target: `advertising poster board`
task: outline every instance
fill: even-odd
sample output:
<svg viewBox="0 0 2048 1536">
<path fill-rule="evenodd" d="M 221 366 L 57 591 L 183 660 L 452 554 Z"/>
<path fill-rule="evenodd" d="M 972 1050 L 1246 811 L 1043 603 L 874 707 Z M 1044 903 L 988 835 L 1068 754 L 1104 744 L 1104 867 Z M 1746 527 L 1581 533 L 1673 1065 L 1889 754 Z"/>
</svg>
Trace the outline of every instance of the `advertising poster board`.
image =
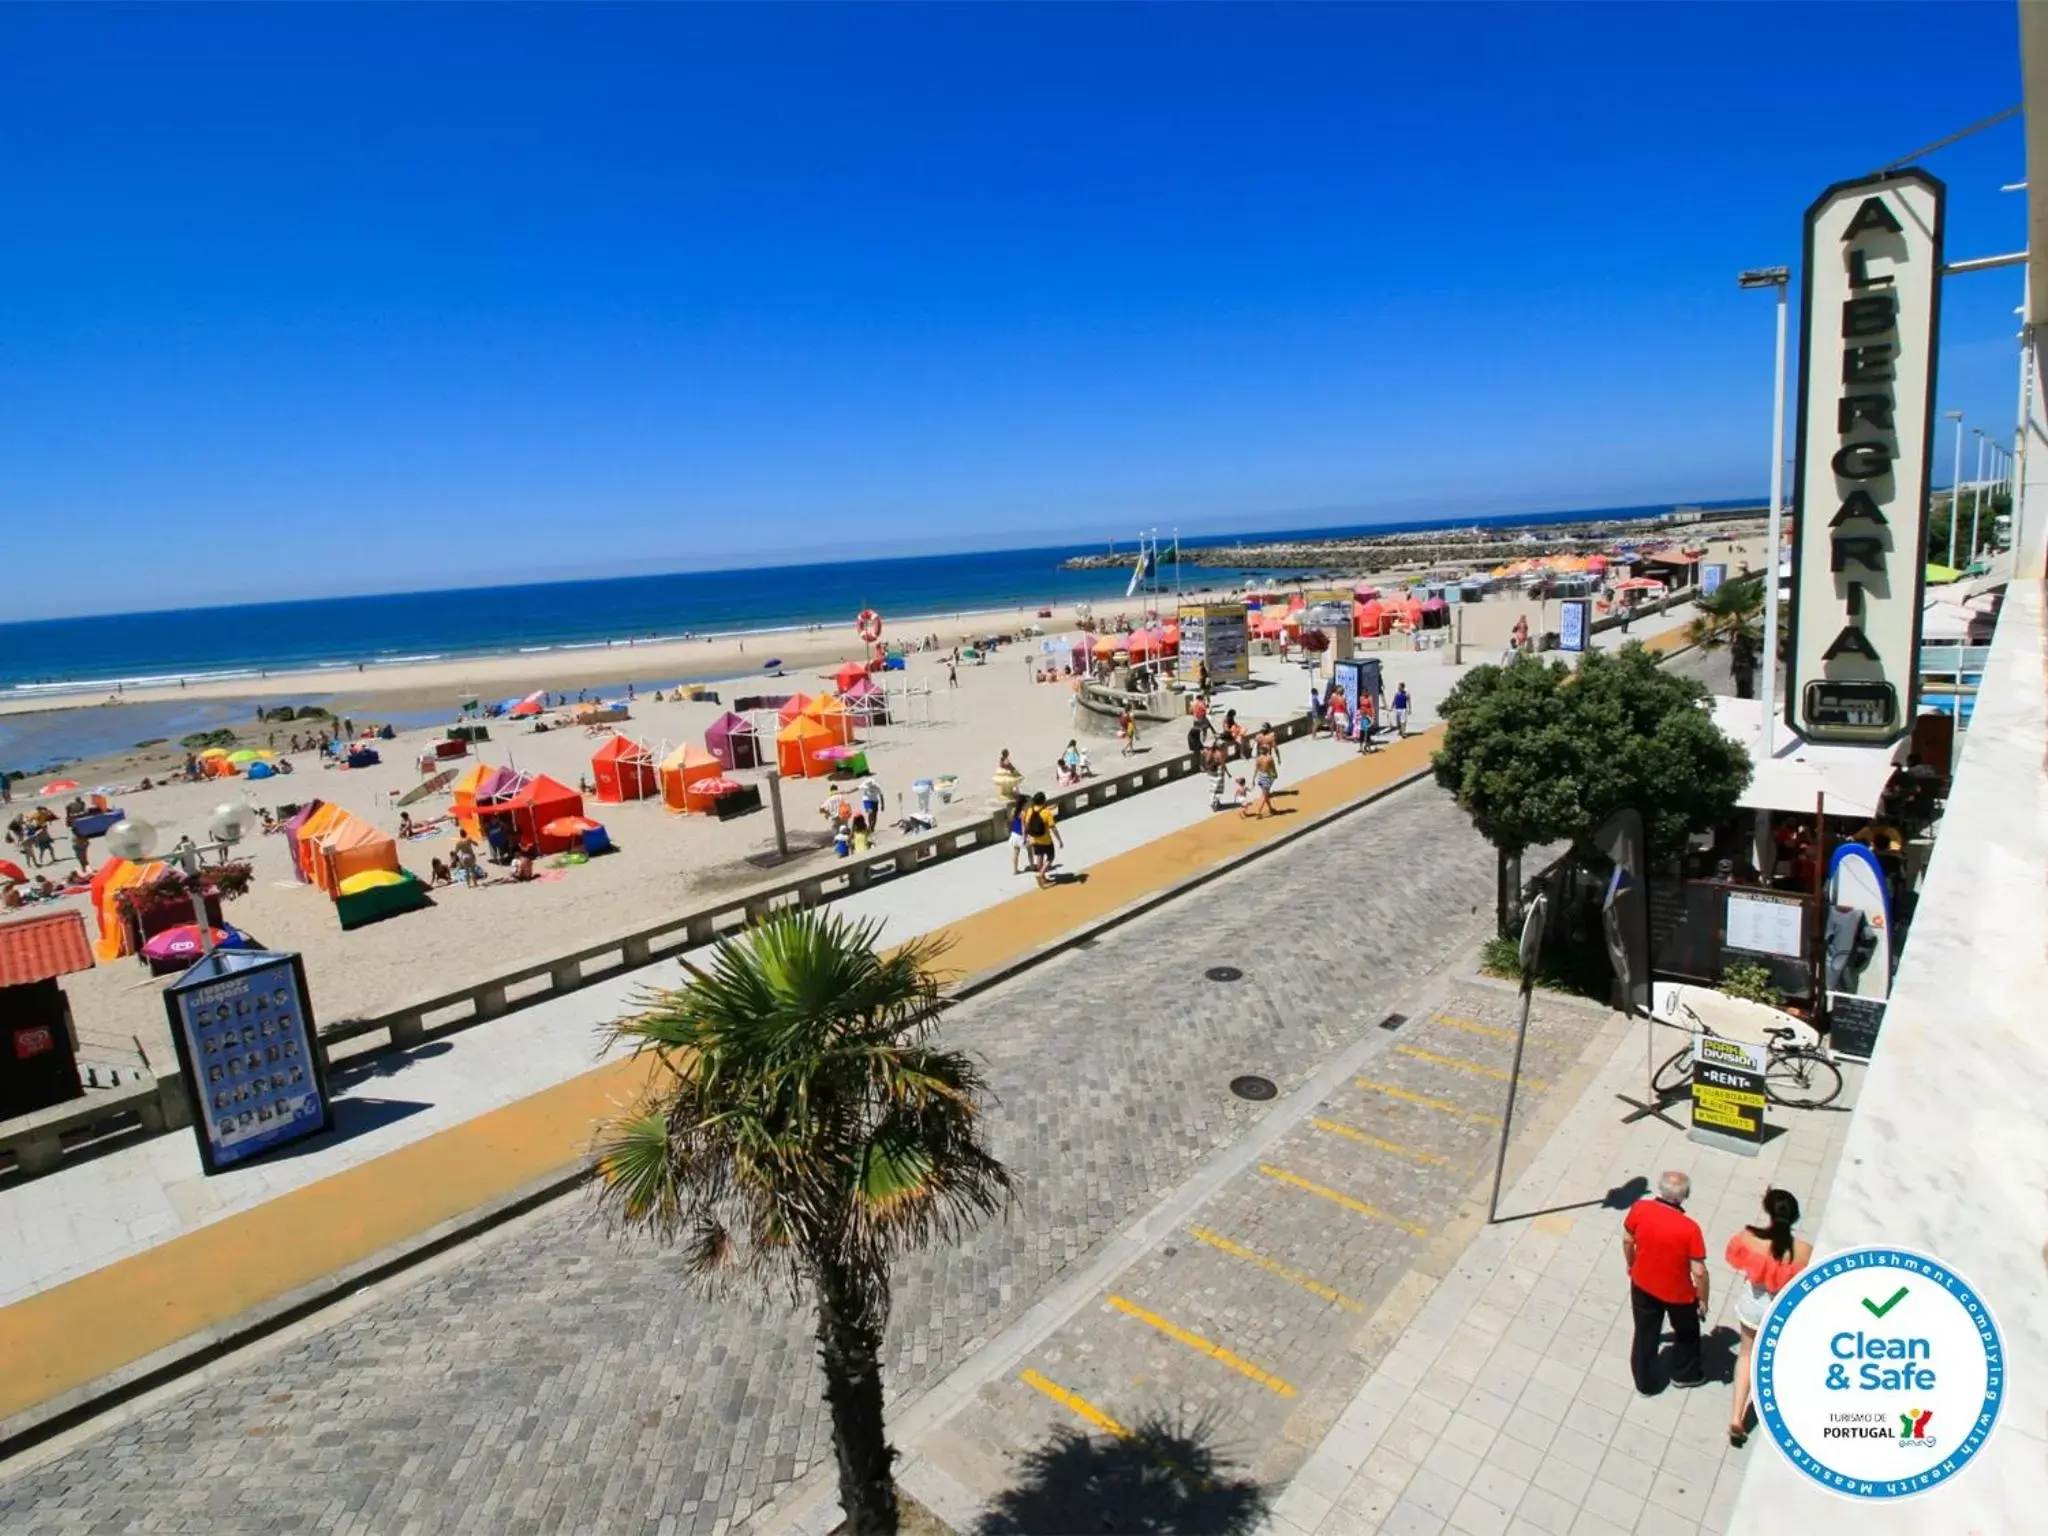
<svg viewBox="0 0 2048 1536">
<path fill-rule="evenodd" d="M 1830 992 L 1828 996 L 1828 1043 L 1837 1056 L 1866 1061 L 1872 1057 L 1884 1020 L 1887 1002 L 1881 998 L 1860 996 L 1852 993 Z"/>
<path fill-rule="evenodd" d="M 1804 955 L 1803 926 L 1805 904 L 1798 899 L 1761 894 L 1729 892 L 1727 903 L 1724 948 L 1752 953 L 1796 958 Z"/>
<path fill-rule="evenodd" d="M 218 949 L 191 968 L 164 993 L 170 1028 L 183 1076 L 191 1088 L 194 1130 L 205 1172 L 211 1176 L 273 1149 L 332 1129 L 332 1112 L 301 956 L 290 952 Z"/>
<path fill-rule="evenodd" d="M 1178 611 L 1180 634 L 1178 665 L 1181 676 L 1193 676 L 1197 661 L 1204 664 L 1209 685 L 1242 684 L 1250 682 L 1249 629 L 1246 605 L 1239 603 L 1182 604 Z"/>
<path fill-rule="evenodd" d="M 1727 574 L 1727 565 L 1723 563 L 1702 564 L 1700 575 L 1700 587 L 1703 595 L 1711 595 L 1718 591 L 1725 581 Z"/>
<path fill-rule="evenodd" d="M 1570 599 L 1560 602 L 1559 633 L 1559 651 L 1570 653 L 1581 653 L 1586 649 L 1589 635 L 1590 603 L 1587 599 Z"/>
<path fill-rule="evenodd" d="M 1769 1058 L 1765 1047 L 1695 1031 L 1693 1038 L 1691 1083 L 1692 1141 L 1753 1156 L 1760 1150 L 1764 1136 L 1764 1077 Z"/>
</svg>

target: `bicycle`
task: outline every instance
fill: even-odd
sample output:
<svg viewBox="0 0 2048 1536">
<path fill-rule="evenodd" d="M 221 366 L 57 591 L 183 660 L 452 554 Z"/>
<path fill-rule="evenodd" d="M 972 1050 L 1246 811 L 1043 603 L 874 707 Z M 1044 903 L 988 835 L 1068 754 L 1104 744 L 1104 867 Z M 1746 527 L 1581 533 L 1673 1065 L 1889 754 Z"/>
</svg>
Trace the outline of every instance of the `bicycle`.
<svg viewBox="0 0 2048 1536">
<path fill-rule="evenodd" d="M 1841 1093 L 1844 1081 L 1839 1068 L 1823 1048 L 1797 1042 L 1798 1031 L 1790 1027 L 1767 1029 L 1767 1065 L 1764 1077 L 1764 1094 L 1771 1103 L 1790 1108 L 1821 1108 L 1833 1102 Z M 1692 1046 L 1688 1043 L 1664 1062 L 1652 1075 L 1651 1088 L 1663 1101 L 1683 1097 L 1690 1087 Z M 1689 1006 L 1681 1004 L 1680 1009 L 1700 1033 L 1714 1035 Z"/>
</svg>

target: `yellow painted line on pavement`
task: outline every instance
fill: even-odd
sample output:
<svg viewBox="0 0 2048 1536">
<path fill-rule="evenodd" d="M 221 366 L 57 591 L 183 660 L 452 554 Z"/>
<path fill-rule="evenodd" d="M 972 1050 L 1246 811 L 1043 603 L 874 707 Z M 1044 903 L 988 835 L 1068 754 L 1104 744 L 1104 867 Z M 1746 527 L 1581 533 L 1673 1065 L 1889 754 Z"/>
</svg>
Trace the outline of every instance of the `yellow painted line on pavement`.
<svg viewBox="0 0 2048 1536">
<path fill-rule="evenodd" d="M 1314 1128 L 1376 1149 L 1430 1165 L 1447 1165 L 1451 1160 L 1441 1156 L 1411 1148 L 1371 1135 L 1348 1125 L 1317 1117 L 1310 1122 Z"/>
<path fill-rule="evenodd" d="M 1171 1338 L 1233 1369 L 1284 1397 L 1294 1397 L 1295 1389 L 1289 1383 L 1268 1373 L 1225 1348 L 1210 1341 L 1115 1294 L 1107 1298 L 1111 1307 L 1144 1323 Z"/>
<path fill-rule="evenodd" d="M 1501 1117 L 1467 1109 L 1455 1102 L 1433 1098 L 1370 1079 L 1361 1077 L 1354 1079 L 1354 1086 L 1455 1117 L 1472 1119 L 1491 1124 L 1499 1124 Z"/>
<path fill-rule="evenodd" d="M 1394 1048 L 1400 1053 L 1432 1064 L 1506 1082 L 1511 1076 L 1509 1070 L 1442 1055 L 1407 1045 L 1400 1045 Z M 1540 1090 L 1547 1089 L 1547 1084 L 1524 1076 L 1519 1082 L 1522 1087 Z"/>
<path fill-rule="evenodd" d="M 1516 1032 L 1511 1029 L 1438 1013 L 1429 1021 L 1469 1033 L 1479 1034 L 1510 1041 L 1515 1040 Z"/>
<path fill-rule="evenodd" d="M 1297 1270 L 1242 1246 L 1216 1233 L 1200 1228 L 1188 1228 L 1190 1235 L 1202 1242 L 1232 1256 L 1243 1260 L 1275 1276 L 1352 1312 L 1363 1313 L 1366 1309 L 1361 1303 Z"/>
<path fill-rule="evenodd" d="M 1418 1238 L 1426 1238 L 1429 1234 L 1427 1228 L 1380 1210 L 1341 1192 L 1326 1187 L 1284 1170 L 1262 1164 L 1259 1169 L 1261 1173 L 1406 1232 Z"/>
<path fill-rule="evenodd" d="M 1078 1416 L 1091 1425 L 1117 1438 L 1126 1439 L 1131 1438 L 1131 1431 L 1087 1400 L 1049 1380 L 1034 1370 L 1028 1368 L 1021 1373 L 1021 1380 Z"/>
</svg>

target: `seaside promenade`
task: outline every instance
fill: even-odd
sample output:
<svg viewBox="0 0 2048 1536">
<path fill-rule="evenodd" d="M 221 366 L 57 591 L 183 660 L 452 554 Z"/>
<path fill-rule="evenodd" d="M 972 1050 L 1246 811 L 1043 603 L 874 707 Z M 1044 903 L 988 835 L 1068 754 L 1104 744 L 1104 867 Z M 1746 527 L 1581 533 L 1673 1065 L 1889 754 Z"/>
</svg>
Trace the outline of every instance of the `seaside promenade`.
<svg viewBox="0 0 2048 1536">
<path fill-rule="evenodd" d="M 1057 1197 L 1002 1229 L 1025 1247 L 994 1268 L 986 1251 L 929 1256 L 898 1310 L 930 1324 L 891 1373 L 899 1399 L 1016 1315 L 1058 1275 L 1245 1128 L 1248 1107 L 1214 1091 L 1234 1063 L 1298 1086 L 1386 1002 L 1457 949 L 1489 904 L 1491 859 L 1447 800 L 1429 787 L 1406 791 L 980 993 L 959 1010 L 955 1027 L 996 1061 L 1009 1151 Z M 462 1215 L 566 1175 L 580 1160 L 592 1121 L 630 1087 L 630 1066 L 592 1063 L 593 1027 L 615 1014 L 634 985 L 662 981 L 658 967 L 523 1012 L 383 1064 L 345 1090 L 351 1133 L 308 1157 L 279 1159 L 216 1203 L 181 1209 L 173 1137 L 0 1193 L 0 1207 L 37 1267 L 7 1274 L 0 1346 L 15 1421 L 183 1336 L 216 1328 Z M 418 1429 L 448 1412 L 416 1396 L 507 1374 L 506 1388 L 537 1387 L 523 1360 L 560 1383 L 566 1370 L 622 1411 L 648 1388 L 645 1369 L 700 1395 L 696 1431 L 664 1434 L 710 1466 L 753 1460 L 749 1476 L 702 1484 L 677 1528 L 713 1530 L 802 1478 L 815 1453 L 815 1398 L 800 1316 L 754 1338 L 763 1310 L 741 1306 L 723 1327 L 675 1286 L 672 1261 L 593 1231 L 575 1194 L 201 1374 L 194 1399 L 189 1380 L 29 1454 L 0 1490 L 0 1509 L 48 1522 L 47 1469 L 118 1463 L 75 1507 L 101 1518 L 187 1484 L 166 1456 L 200 1432 L 292 1447 L 344 1445 L 352 1412 L 389 1424 L 413 1401 Z M 1001 848 L 923 874 L 885 892 L 889 938 L 947 926 L 961 972 L 988 977 L 1166 895 L 1421 768 L 1430 744 L 1422 739 L 1361 760 L 1323 742 L 1288 747 L 1295 816 L 1261 824 L 1211 817 L 1194 785 L 1157 791 L 1070 824 L 1070 862 L 1086 883 L 1018 895 Z M 1217 1013 L 1200 964 L 1221 943 L 1256 946 L 1263 1004 L 1221 1008 L 1214 1039 L 1182 1040 L 1177 1031 Z M 429 1496 L 358 1445 L 348 1455 L 316 1456 L 362 1492 L 356 1529 L 394 1529 L 386 1499 Z M 532 1497 L 453 1445 L 437 1426 L 428 1458 L 453 1488 L 458 1462 L 515 1502 Z M 78 1212 L 152 1201 L 111 1237 L 105 1223 L 66 1256 L 44 1234 L 75 1231 Z M 427 1363 L 446 1340 L 447 1284 L 461 1294 L 462 1336 L 494 1363 Z M 207 1498 L 218 1530 L 255 1517 L 278 1488 L 257 1476 L 227 1509 Z M 679 1330 L 735 1363 L 700 1373 L 671 1355 Z M 1362 897 L 1323 918 L 1312 896 L 1328 872 Z M 577 1349 L 576 1328 L 652 1327 L 653 1304 L 668 1344 L 607 1333 Z M 1186 1133 L 1160 1140 L 1126 1123 L 1154 1126 L 1169 1102 Z M 609 1385 L 586 1373 L 621 1353 L 639 1363 Z M 328 1428 L 316 1400 L 330 1388 L 355 1404 Z M 529 1406 L 513 1417 L 550 1444 L 543 1413 Z M 669 1498 L 674 1470 L 633 1497 Z M 123 1441 L 111 1459 L 87 1443 L 109 1432 Z M 507 1511 L 471 1485 L 468 1506 Z M 1074 1151 L 1101 1136 L 1101 1166 Z M 1045 1143 L 1063 1116 L 1082 1130 Z M 482 1426 L 492 1414 L 472 1403 L 457 1410 Z M 578 1274 L 603 1293 L 559 1289 Z M 484 1438 L 510 1450 L 495 1422 Z"/>
</svg>

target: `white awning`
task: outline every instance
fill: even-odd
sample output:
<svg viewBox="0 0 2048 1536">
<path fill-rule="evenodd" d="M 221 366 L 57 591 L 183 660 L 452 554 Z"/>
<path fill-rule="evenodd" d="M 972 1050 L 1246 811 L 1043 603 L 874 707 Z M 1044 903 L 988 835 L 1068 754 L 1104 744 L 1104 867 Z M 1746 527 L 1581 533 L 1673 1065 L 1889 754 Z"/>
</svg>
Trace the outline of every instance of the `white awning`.
<svg viewBox="0 0 2048 1536">
<path fill-rule="evenodd" d="M 1749 752 L 1754 769 L 1751 783 L 1737 804 L 1746 809 L 1813 814 L 1817 796 L 1825 795 L 1825 814 L 1849 817 L 1874 817 L 1897 762 L 1903 761 L 1909 743 L 1901 742 L 1892 748 L 1828 745 L 1800 742 L 1780 720 L 1776 731 L 1778 756 L 1765 760 L 1761 747 L 1762 716 L 1760 702 L 1717 695 L 1712 701 L 1715 723 Z"/>
</svg>

